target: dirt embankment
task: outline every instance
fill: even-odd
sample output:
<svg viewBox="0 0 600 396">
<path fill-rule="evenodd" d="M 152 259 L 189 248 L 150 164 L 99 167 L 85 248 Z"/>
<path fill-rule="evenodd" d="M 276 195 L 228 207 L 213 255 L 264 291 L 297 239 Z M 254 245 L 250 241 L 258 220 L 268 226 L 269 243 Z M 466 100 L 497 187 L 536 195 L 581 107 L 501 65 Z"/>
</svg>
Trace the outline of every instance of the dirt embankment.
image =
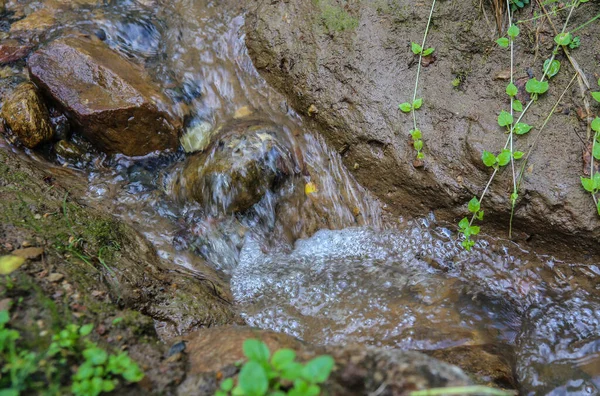
<svg viewBox="0 0 600 396">
<path fill-rule="evenodd" d="M 481 10 L 479 1 L 437 2 L 427 43 L 436 50 L 422 68 L 418 94 L 425 102 L 417 114 L 425 146 L 424 167 L 414 166 L 415 153 L 409 133 L 413 126 L 412 116 L 399 112 L 398 104 L 412 99 L 418 59 L 410 50 L 410 41 L 421 42 L 429 13 L 429 4 L 417 4 L 407 1 L 379 1 L 295 0 L 282 2 L 260 1 L 247 17 L 246 27 L 249 52 L 257 68 L 270 84 L 286 95 L 294 108 L 317 126 L 332 146 L 338 150 L 359 181 L 398 213 L 423 214 L 432 209 L 440 218 L 456 222 L 468 214 L 467 203 L 473 196 L 480 196 L 492 172 L 481 161 L 483 149 L 499 154 L 508 137 L 496 120 L 501 110 L 509 110 L 510 102 L 505 90 L 510 62 L 510 51 L 495 44 L 497 31 L 488 2 Z M 580 118 L 585 111 L 576 81 L 560 102 L 557 111 L 540 136 L 526 165 L 515 213 L 516 240 L 555 242 L 566 239 L 591 246 L 600 235 L 600 222 L 591 197 L 581 186 L 586 145 L 587 121 Z M 542 62 L 551 56 L 555 32 L 544 17 L 520 25 L 521 35 L 516 39 L 514 76 L 520 91 L 516 98 L 527 99 L 523 84 L 531 77 L 542 78 Z M 526 152 L 533 144 L 540 126 L 575 73 L 564 53 L 560 52 L 557 57 L 562 66 L 559 74 L 551 80 L 549 91 L 533 104 L 522 121 L 535 127 L 531 132 L 516 139 L 516 149 Z M 484 232 L 508 231 L 512 178 L 510 166 L 500 169 L 482 206 L 485 211 Z M 598 71 L 595 50 L 599 47 L 600 24 L 592 24 L 580 33 L 582 46 L 570 52 L 595 89 Z M 576 27 L 600 11 L 600 5 L 590 3 L 587 10 L 576 10 L 568 26 Z M 515 19 L 526 19 L 541 11 L 533 4 L 515 14 Z M 568 12 L 552 17 L 555 28 L 560 29 Z M 593 104 L 591 114 L 599 109 Z"/>
</svg>

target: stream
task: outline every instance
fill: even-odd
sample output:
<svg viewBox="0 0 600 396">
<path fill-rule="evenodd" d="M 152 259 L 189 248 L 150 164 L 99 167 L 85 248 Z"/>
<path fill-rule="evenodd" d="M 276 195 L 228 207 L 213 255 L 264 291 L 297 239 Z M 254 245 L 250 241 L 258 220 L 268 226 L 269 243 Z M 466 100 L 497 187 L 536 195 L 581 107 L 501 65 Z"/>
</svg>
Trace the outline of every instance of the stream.
<svg viewBox="0 0 600 396">
<path fill-rule="evenodd" d="M 182 0 L 126 0 L 85 6 L 60 15 L 62 24 L 45 39 L 77 31 L 96 36 L 126 56 L 144 65 L 172 100 L 174 113 L 184 116 L 186 129 L 209 141 L 223 128 L 237 130 L 231 144 L 237 144 L 250 124 L 260 139 L 274 139 L 281 147 L 276 168 L 289 170 L 248 209 L 240 213 L 228 213 L 229 201 L 218 191 L 240 194 L 239 188 L 217 179 L 212 187 L 215 193 L 198 203 L 183 192 L 187 154 L 182 152 L 134 158 L 119 155 L 86 157 L 79 161 L 53 158 L 57 165 L 69 168 L 88 183 L 87 203 L 119 217 L 137 228 L 156 248 L 161 257 L 191 270 L 198 255 L 230 280 L 235 306 L 249 325 L 284 332 L 311 343 L 331 345 L 353 343 L 427 351 L 491 345 L 510 365 L 524 394 L 600 394 L 600 268 L 592 258 L 584 263 L 528 250 L 510 241 L 483 236 L 469 253 L 459 244 L 455 226 L 438 221 L 432 213 L 395 217 L 352 178 L 338 154 L 289 107 L 283 97 L 267 85 L 254 68 L 244 44 L 244 7 L 235 1 Z M 217 158 L 208 154 L 206 162 Z"/>
</svg>

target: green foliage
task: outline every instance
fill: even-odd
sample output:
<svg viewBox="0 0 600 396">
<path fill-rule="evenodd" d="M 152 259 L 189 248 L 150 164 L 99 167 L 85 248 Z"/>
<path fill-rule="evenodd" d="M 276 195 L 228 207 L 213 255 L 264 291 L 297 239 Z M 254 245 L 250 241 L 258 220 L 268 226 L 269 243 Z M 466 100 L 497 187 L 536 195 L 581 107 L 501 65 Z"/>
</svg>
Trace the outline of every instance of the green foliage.
<svg viewBox="0 0 600 396">
<path fill-rule="evenodd" d="M 566 46 L 570 44 L 572 39 L 571 34 L 572 33 L 566 32 L 564 33 L 559 33 L 554 39 L 555 43 L 561 46 Z"/>
<path fill-rule="evenodd" d="M 523 106 L 521 101 L 515 99 L 514 101 L 513 99 L 512 107 L 514 111 L 521 112 L 523 111 Z"/>
<path fill-rule="evenodd" d="M 552 78 L 553 77 L 559 72 L 561 64 L 558 60 L 552 60 L 548 59 L 543 63 L 543 68 L 544 72 L 548 78 Z"/>
<path fill-rule="evenodd" d="M 419 129 L 415 129 L 410 131 L 411 136 L 413 141 L 413 146 L 416 151 L 417 151 L 417 159 L 421 159 L 425 156 L 422 152 L 423 147 L 422 134 L 420 130 Z"/>
<path fill-rule="evenodd" d="M 530 3 L 530 0 L 510 0 L 511 11 L 514 12 L 518 10 L 523 8 Z"/>
<path fill-rule="evenodd" d="M 518 90 L 516 86 L 512 82 L 508 84 L 506 88 L 506 92 L 509 96 L 514 97 L 518 92 Z"/>
<path fill-rule="evenodd" d="M 497 39 L 496 42 L 500 47 L 507 48 L 509 45 L 509 39 L 504 37 Z"/>
<path fill-rule="evenodd" d="M 498 118 L 498 124 L 502 127 L 507 127 L 513 124 L 513 116 L 509 113 L 503 110 L 499 115 Z"/>
<path fill-rule="evenodd" d="M 522 135 L 528 133 L 532 128 L 533 127 L 525 123 L 520 122 L 515 125 L 513 130 L 515 134 L 520 135 Z"/>
<path fill-rule="evenodd" d="M 538 98 L 538 96 L 548 91 L 549 87 L 549 83 L 546 81 L 539 81 L 535 78 L 531 78 L 533 79 L 528 80 L 525 87 L 527 92 L 531 94 L 532 100 L 536 101 Z"/>
<path fill-rule="evenodd" d="M 18 395 L 22 392 L 52 394 L 65 394 L 65 383 L 71 382 L 71 392 L 77 396 L 94 396 L 114 390 L 120 377 L 129 382 L 139 382 L 144 376 L 137 364 L 124 352 L 117 355 L 110 354 L 87 339 L 93 328 L 92 324 L 81 326 L 70 324 L 52 336 L 52 341 L 46 350 L 39 352 L 29 350 L 17 342 L 21 338 L 18 331 L 7 328 L 10 314 L 6 311 L 0 311 L 0 357 L 1 373 L 9 375 L 0 375 L 0 395 Z M 77 371 L 71 376 L 71 367 L 79 364 Z"/>
<path fill-rule="evenodd" d="M 432 46 L 424 50 L 420 44 L 413 42 L 411 44 L 411 51 L 416 55 L 428 56 L 432 54 L 435 50 Z"/>
<path fill-rule="evenodd" d="M 581 40 L 580 36 L 574 36 L 569 44 L 569 48 L 571 49 L 575 49 L 580 47 L 581 45 Z"/>
<path fill-rule="evenodd" d="M 254 396 L 275 395 L 306 396 L 318 396 L 321 392 L 320 385 L 327 380 L 334 366 L 334 361 L 332 357 L 327 355 L 319 356 L 304 364 L 295 361 L 296 353 L 290 349 L 280 349 L 271 356 L 268 347 L 261 341 L 254 339 L 249 339 L 244 342 L 243 351 L 248 360 L 242 367 L 235 386 L 234 380 L 230 378 L 224 380 L 214 396 Z"/>
</svg>

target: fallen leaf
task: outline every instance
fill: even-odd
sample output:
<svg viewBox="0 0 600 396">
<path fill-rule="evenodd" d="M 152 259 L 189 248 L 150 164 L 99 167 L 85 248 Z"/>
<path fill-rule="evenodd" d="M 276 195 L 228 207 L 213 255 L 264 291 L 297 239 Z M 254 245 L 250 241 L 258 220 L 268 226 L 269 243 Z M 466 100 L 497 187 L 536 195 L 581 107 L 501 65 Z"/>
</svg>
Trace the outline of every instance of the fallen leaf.
<svg viewBox="0 0 600 396">
<path fill-rule="evenodd" d="M 11 255 L 4 256 L 0 256 L 0 275 L 7 275 L 13 272 L 21 266 L 25 262 L 25 258 L 20 257 Z"/>
<path fill-rule="evenodd" d="M 65 276 L 59 273 L 52 273 L 46 278 L 51 282 L 57 282 L 61 281 L 64 277 Z"/>
<path fill-rule="evenodd" d="M 15 256 L 21 257 L 25 259 L 32 259 L 32 260 L 40 258 L 44 252 L 44 249 L 40 247 L 30 247 L 28 248 L 23 248 L 14 250 L 11 254 Z"/>
<path fill-rule="evenodd" d="M 315 183 L 311 182 L 310 182 L 305 185 L 305 194 L 308 195 L 309 195 L 318 191 L 316 186 Z"/>
</svg>

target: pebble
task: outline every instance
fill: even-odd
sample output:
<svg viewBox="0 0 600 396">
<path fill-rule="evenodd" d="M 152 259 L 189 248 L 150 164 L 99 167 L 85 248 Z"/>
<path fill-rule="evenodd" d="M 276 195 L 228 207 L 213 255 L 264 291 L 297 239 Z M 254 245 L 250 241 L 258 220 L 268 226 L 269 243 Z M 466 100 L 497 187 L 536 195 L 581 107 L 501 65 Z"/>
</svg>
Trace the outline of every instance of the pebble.
<svg viewBox="0 0 600 396">
<path fill-rule="evenodd" d="M 59 273 L 51 273 L 48 277 L 47 279 L 51 282 L 53 282 L 53 283 L 61 281 L 64 277 L 65 276 Z"/>
</svg>

